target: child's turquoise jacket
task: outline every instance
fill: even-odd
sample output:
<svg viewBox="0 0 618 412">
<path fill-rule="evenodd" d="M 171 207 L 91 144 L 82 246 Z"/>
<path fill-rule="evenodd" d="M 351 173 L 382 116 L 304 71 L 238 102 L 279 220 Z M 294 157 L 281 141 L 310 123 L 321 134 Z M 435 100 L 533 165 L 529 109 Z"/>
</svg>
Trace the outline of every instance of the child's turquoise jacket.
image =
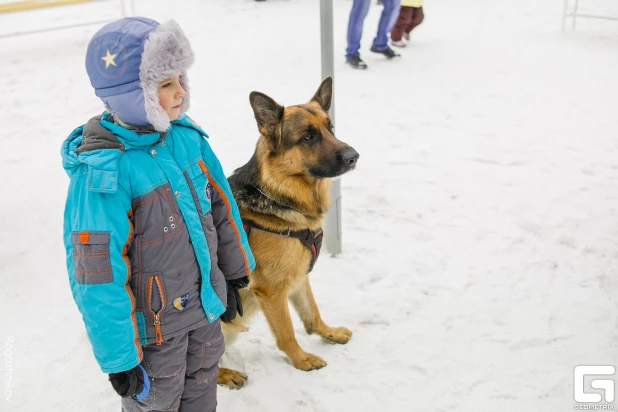
<svg viewBox="0 0 618 412">
<path fill-rule="evenodd" d="M 115 124 L 109 113 L 104 114 L 77 128 L 62 145 L 63 165 L 70 179 L 64 219 L 64 240 L 69 279 L 75 301 L 83 317 L 96 359 L 105 373 L 114 373 L 134 368 L 142 360 L 141 345 L 161 341 L 216 320 L 226 309 L 226 281 L 246 276 L 255 266 L 236 204 L 221 166 L 206 140 L 207 135 L 185 115 L 173 122 L 167 132 L 138 133 Z"/>
</svg>

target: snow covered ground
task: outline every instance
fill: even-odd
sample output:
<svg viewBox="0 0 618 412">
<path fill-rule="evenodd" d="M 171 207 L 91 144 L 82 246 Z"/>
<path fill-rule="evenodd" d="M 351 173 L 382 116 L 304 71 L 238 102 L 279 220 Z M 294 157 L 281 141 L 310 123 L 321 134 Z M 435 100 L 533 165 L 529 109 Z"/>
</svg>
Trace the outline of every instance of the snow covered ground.
<svg viewBox="0 0 618 412">
<path fill-rule="evenodd" d="M 327 368 L 307 373 L 293 369 L 278 350 L 262 316 L 230 349 L 225 364 L 250 374 L 249 385 L 238 392 L 219 388 L 219 411 L 539 411 L 559 412 L 573 409 L 573 368 L 577 365 L 618 365 L 618 22 L 579 20 L 577 31 L 560 32 L 562 0 L 427 0 L 425 23 L 413 33 L 413 42 L 396 62 L 368 53 L 381 8 L 373 4 L 366 22 L 362 53 L 370 68 L 365 72 L 353 71 L 344 64 L 345 34 L 351 0 L 335 0 L 336 100 L 336 135 L 361 153 L 358 169 L 343 178 L 344 255 L 333 259 L 324 254 L 310 277 L 325 322 L 354 330 L 354 337 L 346 346 L 332 346 L 304 333 L 300 321 L 294 324 L 301 347 L 328 361 Z M 83 61 L 87 42 L 99 25 L 0 39 L 0 182 L 0 344 L 4 346 L 3 411 L 118 411 L 119 401 L 95 361 L 68 284 L 62 242 L 62 216 L 68 180 L 60 165 L 59 146 L 70 131 L 103 109 L 88 83 Z M 309 100 L 320 82 L 319 2 L 308 0 L 225 0 L 191 1 L 137 0 L 137 14 L 180 21 L 192 41 L 198 59 L 191 73 L 193 116 L 211 135 L 211 142 L 228 173 L 250 158 L 257 134 L 248 99 L 248 92 L 259 89 L 287 106 Z M 119 15 L 117 10 L 105 2 L 0 16 L 0 33 Z M 618 2 L 607 0 L 581 0 L 581 7 L 618 14 Z"/>
</svg>

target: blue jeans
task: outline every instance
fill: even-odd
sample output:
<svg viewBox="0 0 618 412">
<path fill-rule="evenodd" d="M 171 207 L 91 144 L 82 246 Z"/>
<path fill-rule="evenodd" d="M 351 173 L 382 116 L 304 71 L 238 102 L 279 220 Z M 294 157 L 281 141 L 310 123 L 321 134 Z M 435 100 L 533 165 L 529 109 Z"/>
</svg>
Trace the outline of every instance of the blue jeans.
<svg viewBox="0 0 618 412">
<path fill-rule="evenodd" d="M 353 0 L 353 5 L 350 14 L 347 37 L 348 46 L 346 50 L 346 58 L 350 58 L 354 56 L 359 56 L 360 42 L 362 34 L 363 23 L 368 13 L 369 7 L 372 0 Z M 388 46 L 388 34 L 395 22 L 400 8 L 400 0 L 382 0 L 384 8 L 379 21 L 377 34 L 373 42 L 372 47 L 378 50 L 385 50 Z"/>
</svg>

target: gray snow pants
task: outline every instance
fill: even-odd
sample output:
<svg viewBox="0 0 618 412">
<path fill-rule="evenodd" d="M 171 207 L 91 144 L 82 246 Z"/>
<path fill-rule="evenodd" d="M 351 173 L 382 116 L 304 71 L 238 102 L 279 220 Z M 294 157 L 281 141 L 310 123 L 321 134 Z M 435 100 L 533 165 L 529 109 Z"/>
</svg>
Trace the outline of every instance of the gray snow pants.
<svg viewBox="0 0 618 412">
<path fill-rule="evenodd" d="M 218 370 L 218 362 L 224 351 L 224 340 L 221 332 L 220 321 L 217 320 L 211 324 L 207 324 L 198 328 L 166 340 L 160 345 L 152 344 L 142 345 L 143 359 L 141 363 L 149 375 L 151 385 L 149 394 L 144 400 L 138 401 L 132 398 L 122 398 L 122 404 L 123 412 L 167 411 L 180 412 L 215 412 L 217 403 L 216 397 Z"/>
</svg>

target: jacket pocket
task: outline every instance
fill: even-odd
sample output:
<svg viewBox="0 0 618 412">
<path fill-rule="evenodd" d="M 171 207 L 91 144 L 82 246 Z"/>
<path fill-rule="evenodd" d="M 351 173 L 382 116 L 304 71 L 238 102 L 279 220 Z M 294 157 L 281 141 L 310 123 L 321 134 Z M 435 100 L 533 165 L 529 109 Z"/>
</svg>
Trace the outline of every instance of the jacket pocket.
<svg viewBox="0 0 618 412">
<path fill-rule="evenodd" d="M 73 252 L 74 274 L 76 282 L 82 284 L 100 284 L 109 283 L 113 281 L 110 255 L 109 251 L 110 247 L 110 232 L 84 232 L 71 232 L 71 241 L 73 245 Z"/>
<path fill-rule="evenodd" d="M 134 229 L 135 236 L 142 236 L 142 246 L 147 246 L 160 243 L 167 239 L 178 235 L 182 232 L 183 222 L 177 203 L 173 196 L 168 182 L 137 198 L 132 201 Z"/>
<path fill-rule="evenodd" d="M 150 313 L 153 323 L 155 331 L 155 339 L 156 345 L 160 345 L 163 342 L 161 329 L 161 323 L 166 302 L 165 299 L 165 294 L 162 281 L 158 274 L 155 274 L 149 277 L 147 284 L 146 307 Z"/>
<path fill-rule="evenodd" d="M 188 168 L 186 172 L 189 184 L 190 184 L 193 197 L 195 202 L 198 207 L 201 214 L 204 215 L 210 211 L 211 207 L 211 200 L 212 188 L 208 179 L 207 170 L 203 160 L 199 159 L 195 164 Z"/>
</svg>

